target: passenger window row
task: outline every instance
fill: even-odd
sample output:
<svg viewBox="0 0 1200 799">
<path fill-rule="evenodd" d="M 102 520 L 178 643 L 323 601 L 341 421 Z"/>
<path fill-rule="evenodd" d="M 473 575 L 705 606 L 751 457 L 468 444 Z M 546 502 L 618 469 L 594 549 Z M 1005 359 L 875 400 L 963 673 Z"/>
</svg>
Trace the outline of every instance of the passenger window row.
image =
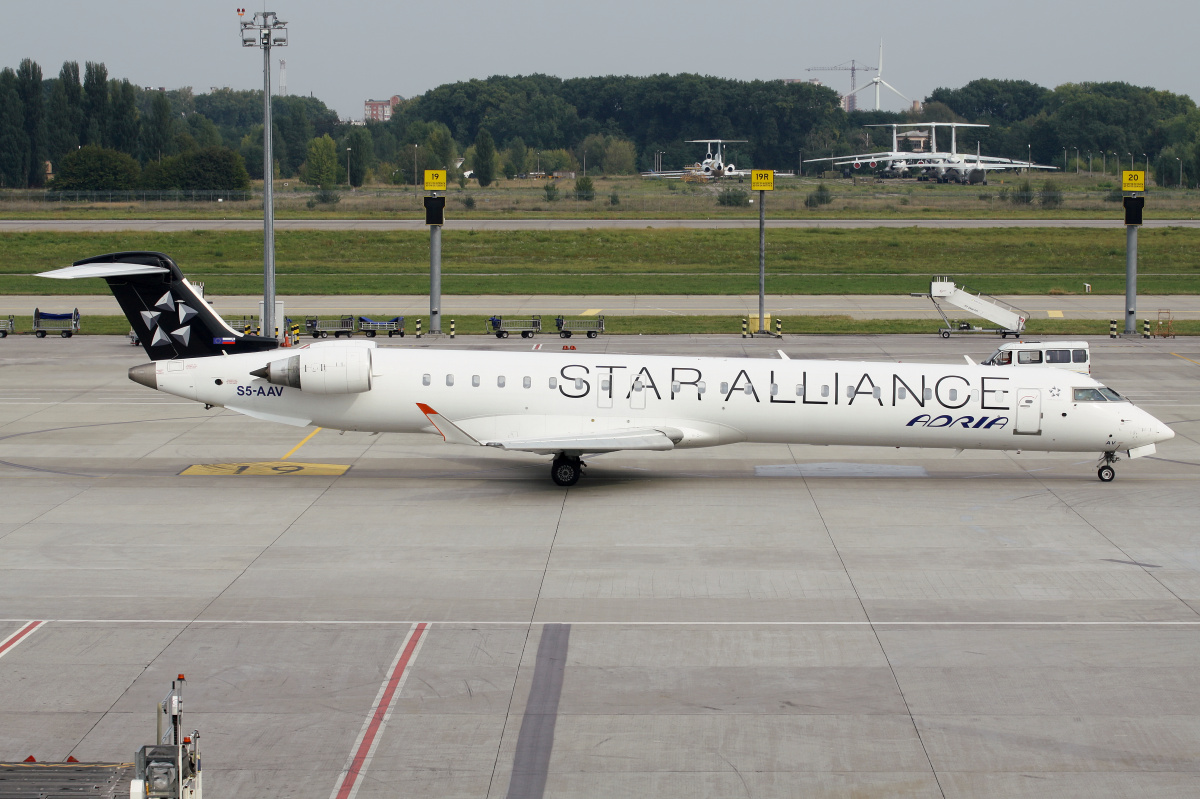
<svg viewBox="0 0 1200 799">
<path fill-rule="evenodd" d="M 432 382 L 431 374 L 426 373 L 422 375 L 422 386 L 430 386 Z M 471 385 L 474 387 L 481 387 L 481 377 L 478 375 L 471 375 Z M 496 377 L 496 386 L 503 389 L 506 385 L 506 377 L 502 375 Z M 453 374 L 447 374 L 445 377 L 445 384 L 452 387 L 455 383 L 455 378 Z M 523 387 L 529 389 L 532 385 L 532 379 L 527 376 L 523 378 Z M 549 387 L 552 389 L 556 387 L 557 383 L 556 379 L 552 377 L 549 380 Z M 582 389 L 582 379 L 575 379 L 576 389 Z"/>
</svg>

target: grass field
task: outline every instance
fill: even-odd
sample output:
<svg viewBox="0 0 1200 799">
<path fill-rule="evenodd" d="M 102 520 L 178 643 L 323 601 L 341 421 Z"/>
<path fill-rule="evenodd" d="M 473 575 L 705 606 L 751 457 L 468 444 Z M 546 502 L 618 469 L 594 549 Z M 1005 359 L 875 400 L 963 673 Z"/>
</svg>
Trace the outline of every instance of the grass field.
<svg viewBox="0 0 1200 799">
<path fill-rule="evenodd" d="M 1122 218 L 1121 205 L 1108 199 L 1116 181 L 1112 175 L 1051 173 L 1030 179 L 1036 192 L 1048 177 L 1063 191 L 1061 205 L 1015 204 L 1007 200 L 1026 177 L 995 175 L 988 186 L 927 183 L 914 180 L 779 179 L 766 201 L 771 218 L 833 219 L 972 218 Z M 562 199 L 546 201 L 541 181 L 503 180 L 485 189 L 451 187 L 448 195 L 448 219 L 561 218 L 757 218 L 757 205 L 718 206 L 716 193 L 726 187 L 748 190 L 750 184 L 727 181 L 711 185 L 687 185 L 679 181 L 622 177 L 595 179 L 596 199 L 584 202 L 564 197 L 574 188 L 571 179 L 557 181 Z M 26 193 L 0 191 L 0 217 L 15 219 L 129 219 L 133 218 L 262 219 L 262 199 L 234 202 L 46 202 Z M 276 216 L 280 219 L 362 218 L 367 219 L 422 219 L 422 191 L 409 186 L 371 185 L 352 192 L 341 190 L 338 204 L 307 207 L 314 191 L 295 180 L 275 183 Z M 1150 188 L 1146 218 L 1171 219 L 1200 219 L 1200 191 Z M 822 182 L 832 191 L 833 202 L 813 208 L 805 206 L 805 198 Z"/>
<path fill-rule="evenodd" d="M 924 334 L 936 338 L 940 320 L 855 319 L 842 315 L 825 316 L 781 316 L 784 334 Z M 726 334 L 740 337 L 741 317 L 689 316 L 645 316 L 613 317 L 606 317 L 607 335 L 702 334 Z M 1102 336 L 1108 334 L 1108 322 L 1101 320 L 1029 320 L 1026 330 L 1027 336 L 1070 335 Z M 82 335 L 124 335 L 131 329 L 124 316 L 90 316 L 81 319 Z M 483 333 L 485 316 L 457 316 L 454 321 L 459 335 L 477 335 Z M 1200 335 L 1200 319 L 1174 322 L 1174 331 L 1181 336 Z M 558 338 L 552 319 L 544 318 L 547 329 L 537 340 L 550 343 L 551 348 L 566 342 Z M 29 335 L 31 317 L 15 317 L 17 335 Z M 412 336 L 417 317 L 409 317 L 406 321 L 407 335 Z M 450 318 L 443 320 L 444 333 L 449 333 Z M 994 335 L 982 335 L 981 340 L 1000 340 Z M 302 336 L 301 343 L 312 341 L 308 336 Z M 378 338 L 381 344 L 388 343 L 387 338 Z M 427 331 L 428 318 L 422 318 Z M 576 336 L 570 343 L 580 342 Z"/>
<path fill-rule="evenodd" d="M 1122 229 L 1104 230 L 1033 228 L 957 230 L 880 228 L 861 230 L 771 230 L 767 237 L 768 292 L 791 294 L 901 294 L 927 290 L 930 275 L 946 274 L 975 290 L 996 294 L 1080 294 L 1086 281 L 1096 293 L 1123 294 L 1125 275 L 1125 235 Z M 645 230 L 533 232 L 478 231 L 448 232 L 443 236 L 443 291 L 448 294 L 741 294 L 757 293 L 757 230 Z M 197 231 L 178 233 L 0 233 L 0 294 L 107 293 L 102 281 L 53 281 L 32 276 L 92 255 L 131 249 L 162 251 L 172 256 L 191 279 L 204 281 L 210 294 L 259 294 L 262 286 L 261 233 Z M 277 278 L 279 294 L 418 294 L 428 292 L 428 235 L 424 232 L 277 232 Z M 1200 291 L 1200 230 L 1185 228 L 1142 230 L 1139 239 L 1139 292 L 1191 295 Z"/>
</svg>

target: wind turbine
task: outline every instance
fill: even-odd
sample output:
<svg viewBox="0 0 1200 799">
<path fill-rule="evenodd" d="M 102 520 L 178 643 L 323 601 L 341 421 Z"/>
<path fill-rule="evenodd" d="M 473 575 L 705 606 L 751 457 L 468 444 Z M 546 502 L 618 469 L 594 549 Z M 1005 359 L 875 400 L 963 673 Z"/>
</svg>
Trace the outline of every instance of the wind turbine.
<svg viewBox="0 0 1200 799">
<path fill-rule="evenodd" d="M 879 57 L 879 64 L 876 75 L 872 78 L 871 82 L 849 93 L 852 95 L 873 85 L 875 90 L 875 111 L 880 110 L 880 85 L 885 86 L 906 101 L 911 103 L 911 100 L 901 93 L 882 78 L 883 54 L 883 42 L 881 38 Z"/>
</svg>

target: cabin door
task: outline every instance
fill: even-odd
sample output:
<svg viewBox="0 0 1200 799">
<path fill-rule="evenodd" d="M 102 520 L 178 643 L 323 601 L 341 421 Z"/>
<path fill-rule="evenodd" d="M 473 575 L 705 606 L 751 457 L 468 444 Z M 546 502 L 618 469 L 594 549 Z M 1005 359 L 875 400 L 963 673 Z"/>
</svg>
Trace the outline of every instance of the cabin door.
<svg viewBox="0 0 1200 799">
<path fill-rule="evenodd" d="M 1042 414 L 1041 407 L 1041 389 L 1032 389 L 1022 388 L 1017 391 L 1017 398 L 1016 421 L 1013 434 L 1022 435 L 1040 435 Z"/>
</svg>

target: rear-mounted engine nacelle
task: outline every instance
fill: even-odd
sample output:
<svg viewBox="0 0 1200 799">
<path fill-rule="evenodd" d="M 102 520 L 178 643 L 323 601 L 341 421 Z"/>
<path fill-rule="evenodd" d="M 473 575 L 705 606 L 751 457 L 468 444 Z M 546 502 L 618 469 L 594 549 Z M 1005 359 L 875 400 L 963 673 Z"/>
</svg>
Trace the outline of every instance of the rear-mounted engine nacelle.
<svg viewBox="0 0 1200 799">
<path fill-rule="evenodd" d="M 371 387 L 371 349 L 355 348 L 322 347 L 306 351 L 288 358 L 273 361 L 261 368 L 249 372 L 252 376 L 264 379 L 271 384 L 290 387 L 314 394 L 349 394 L 367 392 Z"/>
</svg>

